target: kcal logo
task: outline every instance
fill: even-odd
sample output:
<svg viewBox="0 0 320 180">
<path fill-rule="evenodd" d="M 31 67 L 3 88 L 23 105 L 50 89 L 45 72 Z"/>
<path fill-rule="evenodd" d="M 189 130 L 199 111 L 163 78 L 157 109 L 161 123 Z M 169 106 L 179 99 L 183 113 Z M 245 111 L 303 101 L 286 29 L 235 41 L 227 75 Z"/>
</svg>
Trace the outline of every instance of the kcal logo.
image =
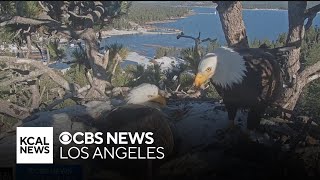
<svg viewBox="0 0 320 180">
<path fill-rule="evenodd" d="M 52 164 L 53 162 L 53 127 L 17 127 L 17 144 L 16 148 L 17 158 L 17 164 Z"/>
</svg>

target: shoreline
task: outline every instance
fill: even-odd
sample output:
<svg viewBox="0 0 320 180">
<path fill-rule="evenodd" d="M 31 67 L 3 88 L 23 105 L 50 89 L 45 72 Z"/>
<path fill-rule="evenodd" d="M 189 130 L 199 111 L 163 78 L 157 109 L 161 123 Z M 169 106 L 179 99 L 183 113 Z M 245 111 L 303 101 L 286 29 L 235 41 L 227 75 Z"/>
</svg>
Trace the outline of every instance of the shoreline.
<svg viewBox="0 0 320 180">
<path fill-rule="evenodd" d="M 108 38 L 112 36 L 128 35 L 145 34 L 152 34 L 150 35 L 159 34 L 178 34 L 182 32 L 181 30 L 177 29 L 168 29 L 171 31 L 162 31 L 160 30 L 165 30 L 167 29 L 157 27 L 152 25 L 156 24 L 167 23 L 175 22 L 180 19 L 183 19 L 196 14 L 193 10 L 190 10 L 190 12 L 180 17 L 173 17 L 169 19 L 157 21 L 153 21 L 147 22 L 143 25 L 138 25 L 137 27 L 139 28 L 136 30 L 119 30 L 115 29 L 102 31 L 102 37 L 104 38 Z M 156 30 L 154 31 L 150 31 L 150 29 Z"/>
<path fill-rule="evenodd" d="M 130 35 L 143 34 L 155 35 L 162 34 L 177 34 L 181 32 L 181 31 L 176 29 L 174 32 L 165 32 L 157 31 L 155 32 L 151 31 L 147 31 L 147 29 L 145 28 L 140 29 L 142 30 L 121 30 L 111 29 L 113 30 L 102 31 L 102 38 L 108 38 L 112 36 Z"/>
<path fill-rule="evenodd" d="M 107 38 L 113 36 L 129 35 L 146 34 L 150 34 L 154 35 L 161 34 L 177 34 L 181 32 L 181 30 L 177 29 L 170 29 L 170 31 L 161 31 L 162 29 L 158 27 L 152 26 L 153 25 L 165 23 L 172 23 L 178 21 L 179 19 L 183 19 L 193 15 L 200 14 L 193 11 L 195 10 L 190 10 L 190 12 L 183 16 L 179 17 L 174 17 L 169 19 L 157 21 L 153 21 L 147 22 L 143 25 L 138 25 L 138 29 L 136 30 L 116 30 L 118 29 L 106 30 L 102 31 L 102 36 L 103 38 Z M 287 9 L 269 9 L 251 8 L 243 9 L 243 10 L 250 11 L 257 11 L 261 10 L 266 11 L 287 11 Z M 194 6 L 185 6 L 190 8 L 197 7 L 209 8 L 216 9 L 216 5 L 215 7 L 211 6 L 212 7 Z M 150 31 L 150 29 L 156 30 L 154 31 Z"/>
<path fill-rule="evenodd" d="M 280 9 L 274 8 L 270 9 L 262 8 L 243 8 L 243 10 L 267 10 L 274 11 L 278 10 L 282 11 L 286 11 L 289 9 Z M 216 9 L 217 6 L 179 6 L 177 7 L 182 7 L 197 8 L 205 8 Z"/>
<path fill-rule="evenodd" d="M 190 16 L 198 14 L 194 11 L 192 10 L 190 10 L 190 12 L 180 17 L 175 17 L 168 19 L 164 20 L 154 21 L 147 22 L 144 24 L 149 25 L 162 23 L 166 23 L 175 22 L 180 19 L 184 19 Z"/>
<path fill-rule="evenodd" d="M 253 8 L 249 9 L 242 9 L 245 10 L 256 10 L 259 11 L 257 10 L 271 11 L 289 11 L 286 9 L 262 9 Z"/>
</svg>

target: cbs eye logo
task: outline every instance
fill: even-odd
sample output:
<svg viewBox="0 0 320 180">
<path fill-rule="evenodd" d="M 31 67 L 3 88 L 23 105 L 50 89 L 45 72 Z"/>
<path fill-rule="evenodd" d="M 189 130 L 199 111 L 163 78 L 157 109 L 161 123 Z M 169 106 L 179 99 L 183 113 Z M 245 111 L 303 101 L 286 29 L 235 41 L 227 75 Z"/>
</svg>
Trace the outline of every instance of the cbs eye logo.
<svg viewBox="0 0 320 180">
<path fill-rule="evenodd" d="M 70 144 L 70 143 L 72 140 L 72 135 L 68 132 L 62 132 L 59 137 L 59 140 L 61 144 L 66 145 Z"/>
</svg>

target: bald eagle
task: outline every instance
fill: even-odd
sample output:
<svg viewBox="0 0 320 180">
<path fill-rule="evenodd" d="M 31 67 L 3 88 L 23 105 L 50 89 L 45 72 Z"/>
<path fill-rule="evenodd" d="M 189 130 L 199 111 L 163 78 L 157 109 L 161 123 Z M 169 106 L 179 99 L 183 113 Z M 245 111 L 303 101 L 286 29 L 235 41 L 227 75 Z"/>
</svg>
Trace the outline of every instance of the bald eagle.
<svg viewBox="0 0 320 180">
<path fill-rule="evenodd" d="M 143 132 L 153 132 L 153 136 L 154 142 L 151 146 L 158 147 L 164 147 L 163 152 L 166 158 L 173 152 L 174 142 L 173 136 L 169 122 L 164 114 L 160 109 L 166 105 L 166 100 L 160 93 L 160 91 L 156 85 L 144 83 L 132 89 L 129 93 L 125 105 L 115 108 L 105 117 L 98 120 L 95 125 L 99 131 L 106 132 L 139 132 L 140 135 Z M 127 161 L 122 159 L 123 160 L 112 160 L 112 162 L 107 162 L 105 166 L 116 170 L 120 170 L 122 174 L 127 174 L 131 176 L 139 177 L 139 179 L 148 177 L 147 172 L 150 172 L 150 161 L 146 160 L 133 160 L 131 159 Z M 134 146 L 142 147 L 142 153 L 144 157 L 146 153 L 146 148 L 144 144 L 140 145 L 135 144 Z M 158 165 L 161 164 L 162 160 L 152 162 L 152 169 Z M 120 146 L 126 146 L 125 144 Z"/>
<path fill-rule="evenodd" d="M 203 57 L 198 66 L 198 71 L 194 81 L 194 86 L 199 87 L 209 79 L 214 86 L 218 93 L 222 98 L 226 108 L 230 122 L 230 126 L 233 127 L 236 113 L 239 108 L 244 109 L 249 109 L 247 121 L 247 129 L 254 130 L 260 123 L 261 116 L 265 111 L 266 107 L 275 102 L 280 94 L 283 84 L 280 65 L 276 60 L 278 49 L 263 49 L 257 48 L 235 49 L 225 47 L 215 48 L 214 53 L 208 53 Z"/>
</svg>

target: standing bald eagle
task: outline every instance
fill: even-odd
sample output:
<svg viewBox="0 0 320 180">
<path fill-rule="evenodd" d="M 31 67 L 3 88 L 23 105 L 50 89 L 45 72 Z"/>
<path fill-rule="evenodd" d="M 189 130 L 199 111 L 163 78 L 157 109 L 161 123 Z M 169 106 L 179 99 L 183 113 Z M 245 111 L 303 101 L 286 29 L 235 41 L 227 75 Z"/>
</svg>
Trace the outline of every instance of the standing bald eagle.
<svg viewBox="0 0 320 180">
<path fill-rule="evenodd" d="M 281 71 L 279 63 L 276 60 L 276 55 L 277 49 L 262 49 L 258 48 L 236 49 L 222 47 L 220 48 L 216 48 L 213 53 L 208 53 L 200 62 L 198 68 L 198 72 L 195 78 L 194 85 L 198 88 L 209 79 L 210 79 L 216 90 L 222 98 L 228 113 L 231 127 L 234 125 L 234 119 L 239 108 L 249 109 L 247 121 L 247 127 L 249 130 L 253 130 L 259 125 L 261 116 L 264 112 L 267 106 L 275 102 L 279 95 L 283 86 Z"/>
<path fill-rule="evenodd" d="M 159 147 L 164 147 L 164 152 L 165 158 L 169 156 L 173 152 L 174 140 L 170 125 L 165 115 L 160 110 L 160 108 L 166 105 L 166 99 L 161 95 L 157 86 L 150 84 L 144 83 L 132 89 L 129 93 L 125 105 L 115 108 L 105 117 L 98 120 L 95 124 L 99 131 L 106 132 L 132 132 L 130 133 L 139 132 L 140 135 L 143 132 L 153 132 L 154 143 L 150 146 Z M 150 173 L 150 160 L 125 160 L 112 160 L 110 164 L 108 161 L 104 167 L 108 167 L 112 169 L 119 170 L 124 174 L 132 176 L 138 177 L 138 179 L 142 179 L 146 178 L 148 170 Z M 142 147 L 142 156 L 146 157 L 146 148 L 144 144 L 140 145 L 135 144 L 131 146 L 135 146 Z M 153 162 L 153 166 L 160 164 L 161 160 Z"/>
</svg>

